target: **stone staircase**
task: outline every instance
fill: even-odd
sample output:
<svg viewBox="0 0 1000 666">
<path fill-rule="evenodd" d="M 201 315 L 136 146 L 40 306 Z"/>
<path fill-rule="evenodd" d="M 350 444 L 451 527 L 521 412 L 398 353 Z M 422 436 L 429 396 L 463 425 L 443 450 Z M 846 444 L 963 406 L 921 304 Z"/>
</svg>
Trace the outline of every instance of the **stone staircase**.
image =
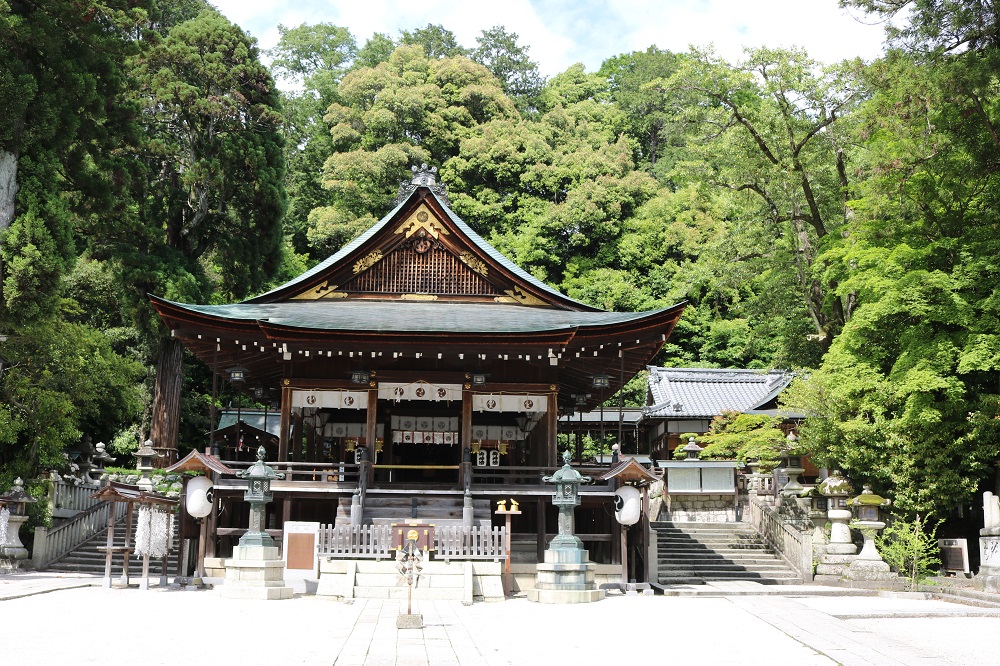
<svg viewBox="0 0 1000 666">
<path fill-rule="evenodd" d="M 99 549 L 107 545 L 107 528 L 47 567 L 46 571 L 84 573 L 103 576 L 105 571 L 105 552 Z M 171 579 L 177 576 L 176 535 L 175 536 L 175 546 L 171 550 L 167 563 L 167 573 Z M 115 524 L 114 545 L 119 546 L 124 543 L 125 533 L 125 523 L 123 519 Z M 142 560 L 133 554 L 130 560 L 130 576 L 141 576 Z M 112 577 L 119 576 L 122 570 L 121 556 L 116 554 L 112 566 Z M 150 560 L 150 573 L 159 575 L 161 571 L 161 562 Z M 133 526 L 133 536 L 135 531 L 135 526 Z"/>
<path fill-rule="evenodd" d="M 689 585 L 720 581 L 749 581 L 764 584 L 802 584 L 803 580 L 797 572 L 780 559 L 753 528 L 743 523 L 654 522 L 652 527 L 656 536 L 657 552 L 657 584 L 662 585 Z"/>
<path fill-rule="evenodd" d="M 400 522 L 415 521 L 438 524 L 462 524 L 464 498 L 462 492 L 449 492 L 441 491 L 435 494 L 422 494 L 416 497 L 413 493 L 370 490 L 365 500 L 363 524 L 387 524 Z M 488 525 L 491 518 L 489 499 L 473 499 L 475 524 L 481 524 L 484 519 Z M 350 524 L 350 497 L 339 502 L 336 518 L 336 525 Z"/>
</svg>

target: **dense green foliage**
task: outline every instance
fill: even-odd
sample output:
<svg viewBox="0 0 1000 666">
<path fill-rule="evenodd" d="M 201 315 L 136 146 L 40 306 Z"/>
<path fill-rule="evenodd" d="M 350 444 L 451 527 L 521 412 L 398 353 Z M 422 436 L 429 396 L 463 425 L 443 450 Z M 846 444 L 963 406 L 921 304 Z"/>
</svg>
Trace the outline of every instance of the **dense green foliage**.
<svg viewBox="0 0 1000 666">
<path fill-rule="evenodd" d="M 456 212 L 517 264 L 576 299 L 610 310 L 644 310 L 688 301 L 685 314 L 657 362 L 673 365 L 803 368 L 787 402 L 810 415 L 799 442 L 816 460 L 893 497 L 902 513 L 945 513 L 970 502 L 997 472 L 1000 443 L 1000 99 L 998 25 L 983 4 L 967 1 L 844 0 L 844 4 L 884 17 L 912 7 L 890 30 L 888 55 L 876 62 L 816 63 L 803 50 L 749 49 L 739 62 L 727 62 L 709 50 L 674 53 L 657 48 L 612 56 L 594 73 L 577 64 L 546 80 L 516 35 L 497 25 L 466 46 L 440 24 L 359 40 L 343 27 L 322 23 L 280 28 L 269 71 L 259 61 L 255 41 L 199 0 L 130 2 L 0 2 L 0 183 L 0 463 L 28 473 L 60 462 L 61 452 L 85 431 L 124 450 L 162 425 L 163 411 L 181 414 L 181 447 L 193 446 L 204 429 L 210 370 L 183 361 L 144 301 L 146 292 L 186 301 L 227 302 L 262 290 L 343 246 L 388 211 L 411 164 L 437 165 Z M 786 442 L 765 417 L 726 417 L 707 437 L 708 454 L 772 459 Z M 184 399 L 167 408 L 164 376 Z M 630 385 L 626 403 L 640 403 L 641 380 Z M 279 94 L 271 74 L 292 90 Z"/>
</svg>

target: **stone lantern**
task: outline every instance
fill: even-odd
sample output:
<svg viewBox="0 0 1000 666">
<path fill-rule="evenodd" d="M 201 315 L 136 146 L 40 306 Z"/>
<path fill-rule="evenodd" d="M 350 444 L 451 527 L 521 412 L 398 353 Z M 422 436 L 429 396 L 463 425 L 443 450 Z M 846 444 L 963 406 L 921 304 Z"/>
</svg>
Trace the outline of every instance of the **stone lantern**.
<svg viewBox="0 0 1000 666">
<path fill-rule="evenodd" d="M 544 603 L 578 603 L 596 601 L 604 598 L 605 591 L 596 589 L 595 578 L 596 566 L 589 561 L 589 554 L 583 547 L 582 541 L 574 534 L 574 508 L 580 504 L 579 487 L 581 483 L 589 483 L 591 479 L 582 475 L 570 466 L 571 454 L 567 450 L 563 455 L 564 465 L 551 476 L 542 477 L 544 482 L 555 484 L 553 503 L 558 509 L 558 535 L 554 537 L 544 555 L 544 562 L 538 564 L 535 588 L 527 590 L 528 600 Z"/>
<path fill-rule="evenodd" d="M 266 504 L 272 500 L 271 481 L 285 478 L 283 474 L 276 472 L 264 462 L 266 451 L 263 445 L 257 451 L 257 460 L 249 469 L 237 473 L 237 477 L 245 479 L 249 482 L 243 498 L 250 504 L 251 510 L 249 529 L 241 538 L 232 558 L 225 560 L 226 576 L 222 592 L 222 597 L 250 599 L 286 599 L 292 597 L 292 588 L 286 585 L 283 577 L 285 565 L 272 538 L 265 530 Z"/>
<path fill-rule="evenodd" d="M 553 475 L 549 477 L 543 477 L 543 482 L 556 484 L 556 491 L 552 501 L 559 511 L 558 520 L 558 534 L 550 544 L 550 549 L 582 549 L 582 542 L 574 533 L 574 508 L 580 505 L 579 489 L 580 483 L 589 483 L 592 479 L 583 476 L 570 465 L 570 455 L 568 451 L 564 453 L 564 466 Z"/>
<path fill-rule="evenodd" d="M 4 495 L 0 495 L 0 556 L 17 561 L 28 558 L 28 552 L 19 538 L 19 529 L 29 519 L 26 510 L 27 504 L 37 502 L 24 490 L 22 478 L 18 477 L 15 481 L 14 488 Z"/>
<path fill-rule="evenodd" d="M 257 460 L 249 469 L 236 473 L 237 478 L 248 479 L 248 486 L 243 498 L 251 505 L 251 511 L 249 529 L 241 538 L 239 542 L 239 546 L 253 546 L 274 547 L 273 538 L 265 532 L 266 504 L 271 502 L 273 498 L 270 488 L 270 481 L 284 478 L 284 474 L 275 472 L 272 468 L 263 462 L 267 452 L 262 444 L 257 452 Z"/>
<path fill-rule="evenodd" d="M 864 538 L 862 550 L 848 568 L 846 577 L 853 580 L 878 581 L 897 577 L 890 572 L 890 566 L 883 561 L 874 544 L 874 535 L 886 526 L 881 511 L 892 503 L 887 499 L 873 493 L 869 485 L 865 485 L 861 494 L 849 501 L 848 505 L 854 509 L 856 518 L 850 525 L 860 530 Z"/>
<path fill-rule="evenodd" d="M 801 463 L 801 456 L 795 455 L 790 452 L 794 450 L 798 439 L 793 433 L 789 433 L 787 437 L 787 449 L 785 454 L 782 458 L 782 466 L 783 470 L 788 476 L 788 480 L 779 491 L 780 496 L 784 498 L 791 498 L 798 497 L 804 489 L 799 480 L 799 475 L 805 471 Z"/>
<path fill-rule="evenodd" d="M 831 524 L 830 542 L 827 547 L 827 552 L 831 554 L 846 555 L 853 555 L 857 553 L 857 548 L 852 541 L 849 524 L 851 513 L 848 507 L 848 500 L 854 491 L 848 480 L 835 470 L 831 475 L 822 481 L 817 488 L 818 493 L 827 500 L 827 517 Z"/>
<path fill-rule="evenodd" d="M 154 468 L 154 460 L 161 456 L 152 448 L 153 440 L 147 439 L 139 450 L 136 451 L 134 455 L 137 461 L 137 469 L 140 473 L 140 477 L 136 485 L 143 491 L 148 492 L 153 492 L 153 486 L 150 474 Z"/>
<path fill-rule="evenodd" d="M 848 480 L 842 476 L 839 471 L 835 471 L 816 487 L 816 495 L 813 500 L 813 508 L 818 512 L 825 502 L 826 509 L 825 514 L 831 525 L 829 541 L 825 546 L 816 568 L 815 582 L 820 583 L 841 581 L 847 568 L 856 557 L 857 548 L 853 543 L 849 524 L 851 513 L 848 507 L 848 500 L 854 491 Z M 814 519 L 818 523 L 823 519 L 820 514 Z"/>
<path fill-rule="evenodd" d="M 684 460 L 695 461 L 699 460 L 700 453 L 703 449 L 696 442 L 694 437 L 690 437 L 688 443 L 681 449 L 685 454 Z"/>
</svg>

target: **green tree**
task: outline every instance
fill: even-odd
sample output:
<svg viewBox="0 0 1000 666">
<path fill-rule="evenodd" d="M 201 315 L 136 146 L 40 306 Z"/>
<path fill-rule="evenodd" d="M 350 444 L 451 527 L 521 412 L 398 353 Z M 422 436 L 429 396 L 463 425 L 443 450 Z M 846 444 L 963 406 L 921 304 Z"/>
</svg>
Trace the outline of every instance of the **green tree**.
<svg viewBox="0 0 1000 666">
<path fill-rule="evenodd" d="M 45 317 L 56 310 L 60 276 L 71 268 L 76 250 L 72 228 L 81 216 L 109 215 L 116 204 L 116 178 L 120 178 L 120 165 L 114 153 L 130 130 L 132 109 L 115 101 L 125 82 L 124 62 L 135 46 L 134 34 L 146 19 L 149 4 L 114 0 L 77 2 L 57 0 L 40 4 L 15 0 L 0 3 L 0 97 L 0 242 L 0 323 L 16 316 L 16 323 Z"/>
<path fill-rule="evenodd" d="M 338 99 L 337 88 L 342 77 L 351 67 L 358 52 L 354 38 L 346 29 L 326 23 L 311 25 L 303 24 L 295 28 L 279 27 L 279 43 L 267 53 L 272 57 L 271 69 L 278 77 L 301 85 L 301 91 L 284 93 L 282 108 L 283 123 L 282 128 L 285 139 L 286 183 L 288 206 L 284 221 L 285 234 L 290 238 L 295 252 L 306 253 L 313 249 L 320 255 L 326 248 L 312 248 L 308 236 L 310 212 L 316 208 L 330 205 L 330 195 L 322 186 L 322 165 L 333 149 L 329 128 L 323 119 L 328 107 Z"/>
<path fill-rule="evenodd" d="M 49 321 L 22 330 L 21 334 L 5 339 L 0 360 L 0 445 L 0 467 L 6 475 L 33 478 L 44 468 L 65 468 L 64 449 L 68 444 L 78 441 L 84 432 L 109 442 L 121 428 L 137 418 L 141 405 L 139 384 L 145 371 L 139 362 L 118 356 L 100 332 L 87 325 Z"/>
<path fill-rule="evenodd" d="M 95 226 L 92 241 L 98 256 L 113 261 L 124 281 L 134 289 L 126 294 L 139 325 L 155 343 L 156 372 L 150 436 L 160 447 L 176 448 L 183 373 L 183 349 L 179 342 L 165 336 L 145 301 L 146 292 L 189 302 L 207 302 L 215 292 L 228 301 L 260 289 L 282 262 L 280 222 L 284 204 L 282 142 L 279 132 L 278 96 L 270 75 L 260 63 L 254 41 L 213 9 L 171 28 L 165 38 L 153 41 L 135 62 L 136 97 L 143 110 L 144 138 L 138 160 L 142 167 L 135 191 L 137 213 L 129 230 Z"/>
<path fill-rule="evenodd" d="M 432 59 L 449 58 L 457 56 L 469 56 L 469 50 L 462 47 L 453 33 L 439 24 L 428 24 L 424 27 L 410 31 L 406 30 L 400 30 L 400 44 L 414 46 L 421 46 L 425 56 Z"/>
<path fill-rule="evenodd" d="M 373 68 L 356 69 L 345 76 L 337 90 L 341 100 L 330 106 L 326 119 L 331 128 L 333 152 L 326 161 L 323 182 L 330 191 L 332 205 L 312 210 L 309 220 L 309 238 L 314 246 L 331 249 L 361 231 L 390 208 L 400 181 L 407 175 L 410 164 L 423 162 L 440 165 L 458 152 L 460 143 L 477 126 L 492 120 L 517 119 L 518 112 L 487 69 L 461 56 L 435 59 L 425 56 L 420 46 L 399 46 L 388 60 Z"/>
<path fill-rule="evenodd" d="M 823 68 L 800 51 L 750 49 L 745 60 L 733 67 L 709 53 L 695 52 L 684 59 L 673 76 L 656 85 L 683 106 L 683 117 L 698 132 L 687 139 L 689 158 L 676 168 L 690 178 L 747 195 L 759 206 L 753 217 L 767 222 L 773 241 L 788 248 L 784 257 L 793 262 L 801 299 L 813 324 L 815 336 L 828 345 L 852 314 L 853 296 L 838 291 L 841 265 L 816 264 L 817 256 L 842 238 L 839 231 L 849 217 L 849 135 L 844 121 L 865 93 L 856 76 L 858 62 Z"/>
<path fill-rule="evenodd" d="M 737 460 L 742 462 L 757 461 L 762 471 L 773 469 L 785 452 L 799 453 L 797 449 L 792 448 L 780 428 L 781 418 L 758 414 L 746 414 L 735 412 L 725 412 L 712 420 L 708 433 L 697 438 L 705 446 L 699 457 L 703 459 L 718 459 Z"/>
<path fill-rule="evenodd" d="M 488 30 L 483 30 L 477 41 L 477 46 L 470 54 L 471 59 L 485 66 L 498 79 L 506 95 L 511 98 L 522 112 L 529 112 L 537 108 L 537 98 L 545 82 L 538 69 L 537 63 L 529 58 L 528 47 L 518 44 L 518 35 L 507 31 L 504 26 L 495 26 Z"/>
<path fill-rule="evenodd" d="M 931 526 L 929 519 L 924 519 L 918 514 L 914 519 L 908 520 L 898 516 L 891 517 L 886 528 L 875 539 L 880 555 L 899 575 L 909 579 L 910 590 L 916 590 L 918 584 L 932 573 L 937 571 L 941 563 L 940 555 L 941 547 L 937 538 L 937 532 L 940 522 Z"/>
<path fill-rule="evenodd" d="M 678 107 L 675 100 L 658 92 L 650 84 L 655 81 L 670 78 L 675 73 L 681 56 L 652 46 L 645 51 L 623 54 L 610 58 L 603 63 L 599 73 L 607 80 L 611 101 L 624 112 L 620 117 L 622 131 L 636 142 L 636 161 L 663 178 L 668 174 L 677 153 L 676 149 L 683 145 L 678 116 Z M 662 164 L 662 157 L 673 158 Z"/>
</svg>

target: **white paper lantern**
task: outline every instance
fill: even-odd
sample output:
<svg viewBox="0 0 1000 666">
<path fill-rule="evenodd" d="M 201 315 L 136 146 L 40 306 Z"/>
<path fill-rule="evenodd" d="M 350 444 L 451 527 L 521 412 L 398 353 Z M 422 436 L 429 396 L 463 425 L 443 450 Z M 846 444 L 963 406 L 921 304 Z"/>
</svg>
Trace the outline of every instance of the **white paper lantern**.
<svg viewBox="0 0 1000 666">
<path fill-rule="evenodd" d="M 635 487 L 629 486 L 624 486 L 615 491 L 615 515 L 616 519 L 620 524 L 629 526 L 637 523 L 641 515 L 641 496 L 639 491 Z"/>
<path fill-rule="evenodd" d="M 192 478 L 188 481 L 186 493 L 186 505 L 188 513 L 195 518 L 204 518 L 212 512 L 213 498 L 212 494 L 213 486 L 212 482 L 208 477 L 202 476 Z"/>
</svg>

